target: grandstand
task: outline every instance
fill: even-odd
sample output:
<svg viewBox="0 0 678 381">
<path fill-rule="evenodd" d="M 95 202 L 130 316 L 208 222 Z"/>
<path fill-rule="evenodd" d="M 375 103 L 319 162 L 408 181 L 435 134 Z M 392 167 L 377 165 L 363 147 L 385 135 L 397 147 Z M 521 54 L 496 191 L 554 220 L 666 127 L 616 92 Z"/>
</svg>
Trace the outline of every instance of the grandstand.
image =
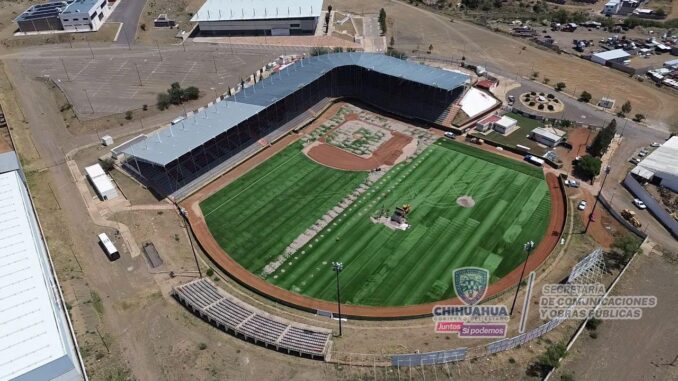
<svg viewBox="0 0 678 381">
<path fill-rule="evenodd" d="M 284 352 L 314 359 L 325 359 L 331 346 L 331 330 L 294 323 L 272 315 L 248 305 L 218 288 L 210 280 L 202 278 L 176 287 L 171 291 L 175 298 L 194 313 L 218 328 L 236 336 L 263 346 Z"/>
<path fill-rule="evenodd" d="M 232 166 L 259 150 L 257 142 L 261 139 L 272 142 L 313 119 L 320 107 L 338 98 L 355 98 L 382 110 L 407 118 L 436 123 L 462 94 L 469 76 L 398 59 L 380 54 L 351 52 L 322 55 L 301 60 L 282 71 L 229 98 L 220 98 L 209 107 L 201 109 L 180 122 L 149 134 L 137 137 L 112 150 L 115 156 L 124 155 L 124 168 L 155 191 L 158 195 L 179 198 L 184 194 L 181 190 L 193 182 L 200 183 L 206 174 Z"/>
</svg>

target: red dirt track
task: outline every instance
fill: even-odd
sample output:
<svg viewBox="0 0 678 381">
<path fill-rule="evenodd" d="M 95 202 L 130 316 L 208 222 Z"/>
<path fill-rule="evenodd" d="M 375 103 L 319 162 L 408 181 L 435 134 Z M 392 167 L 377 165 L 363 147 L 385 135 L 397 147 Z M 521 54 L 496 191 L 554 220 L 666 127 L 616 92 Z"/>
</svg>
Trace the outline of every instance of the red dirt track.
<svg viewBox="0 0 678 381">
<path fill-rule="evenodd" d="M 205 198 L 199 193 L 189 198 L 183 203 L 188 213 L 187 217 L 194 235 L 203 249 L 218 266 L 241 284 L 246 287 L 281 303 L 314 312 L 318 310 L 337 312 L 337 304 L 300 295 L 278 287 L 251 273 L 230 257 L 219 245 L 211 234 L 202 215 L 198 204 Z M 530 256 L 526 268 L 526 274 L 535 269 L 542 264 L 558 244 L 565 225 L 566 209 L 564 190 L 554 174 L 546 173 L 546 180 L 550 190 L 551 198 L 551 211 L 549 224 L 544 237 Z M 457 298 L 426 304 L 396 307 L 359 306 L 355 305 L 342 305 L 342 313 L 348 317 L 371 319 L 392 319 L 431 316 L 434 305 L 447 304 L 462 304 Z M 492 297 L 517 284 L 522 270 L 522 264 L 508 274 L 489 286 L 486 295 L 486 299 Z"/>
<path fill-rule="evenodd" d="M 372 154 L 369 158 L 364 158 L 341 149 L 337 147 L 323 142 L 313 147 L 307 152 L 307 156 L 318 163 L 332 168 L 349 171 L 368 171 L 373 170 L 385 164 L 391 166 L 395 164 L 395 162 L 403 152 L 403 148 L 412 141 L 412 138 L 401 133 L 393 132 L 393 137 L 384 143 L 376 150 Z"/>
</svg>

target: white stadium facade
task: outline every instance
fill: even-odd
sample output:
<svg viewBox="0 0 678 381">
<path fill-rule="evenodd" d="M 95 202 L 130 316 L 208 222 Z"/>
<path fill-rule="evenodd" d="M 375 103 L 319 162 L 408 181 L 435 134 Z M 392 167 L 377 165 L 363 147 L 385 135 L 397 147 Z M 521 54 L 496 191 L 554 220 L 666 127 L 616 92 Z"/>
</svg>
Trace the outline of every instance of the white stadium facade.
<svg viewBox="0 0 678 381">
<path fill-rule="evenodd" d="M 277 36 L 314 34 L 322 10 L 323 0 L 207 0 L 190 21 L 198 23 L 198 28 L 201 35 L 262 35 Z"/>
<path fill-rule="evenodd" d="M 63 300 L 26 184 L 26 180 L 15 152 L 0 153 L 0 381 L 66 381 L 85 380 L 82 363 L 76 344 Z"/>
</svg>

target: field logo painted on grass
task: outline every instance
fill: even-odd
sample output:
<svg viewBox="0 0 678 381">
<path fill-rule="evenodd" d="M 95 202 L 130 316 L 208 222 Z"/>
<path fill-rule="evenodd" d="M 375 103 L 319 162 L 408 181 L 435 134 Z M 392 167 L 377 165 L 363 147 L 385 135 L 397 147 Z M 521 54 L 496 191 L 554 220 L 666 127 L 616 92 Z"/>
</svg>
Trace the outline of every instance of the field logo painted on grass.
<svg viewBox="0 0 678 381">
<path fill-rule="evenodd" d="M 489 283 L 489 270 L 476 267 L 465 267 L 453 270 L 453 287 L 458 297 L 464 304 L 463 306 L 453 305 L 438 305 L 433 308 L 433 318 L 435 325 L 435 332 L 440 333 L 456 332 L 460 338 L 502 338 L 506 336 L 509 317 L 508 310 L 505 305 L 490 305 L 476 306 L 486 294 Z"/>
</svg>

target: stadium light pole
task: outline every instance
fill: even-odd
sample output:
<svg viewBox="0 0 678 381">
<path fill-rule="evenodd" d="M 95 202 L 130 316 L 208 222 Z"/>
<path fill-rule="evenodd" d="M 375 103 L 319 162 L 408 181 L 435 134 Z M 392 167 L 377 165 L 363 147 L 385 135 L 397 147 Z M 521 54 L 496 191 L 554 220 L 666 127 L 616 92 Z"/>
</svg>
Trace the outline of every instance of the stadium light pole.
<svg viewBox="0 0 678 381">
<path fill-rule="evenodd" d="M 339 336 L 342 337 L 342 325 L 341 306 L 340 293 L 339 278 L 339 274 L 343 269 L 343 262 L 332 262 L 332 268 L 336 275 L 336 279 L 337 301 L 338 312 L 339 330 Z"/>
<path fill-rule="evenodd" d="M 585 228 L 584 233 L 587 233 L 588 230 L 590 225 L 594 218 L 594 213 L 598 203 L 599 199 L 601 196 L 604 185 L 609 173 L 611 169 L 612 168 L 608 165 L 605 169 L 605 176 L 604 176 L 602 181 L 601 186 L 595 199 L 594 204 L 588 218 L 586 227 Z"/>
<path fill-rule="evenodd" d="M 518 295 L 526 267 L 531 251 L 535 248 L 535 244 L 532 240 L 524 244 L 524 250 L 526 254 L 525 261 L 521 273 L 520 278 L 518 283 L 509 315 L 512 316 L 512 315 Z"/>
</svg>

